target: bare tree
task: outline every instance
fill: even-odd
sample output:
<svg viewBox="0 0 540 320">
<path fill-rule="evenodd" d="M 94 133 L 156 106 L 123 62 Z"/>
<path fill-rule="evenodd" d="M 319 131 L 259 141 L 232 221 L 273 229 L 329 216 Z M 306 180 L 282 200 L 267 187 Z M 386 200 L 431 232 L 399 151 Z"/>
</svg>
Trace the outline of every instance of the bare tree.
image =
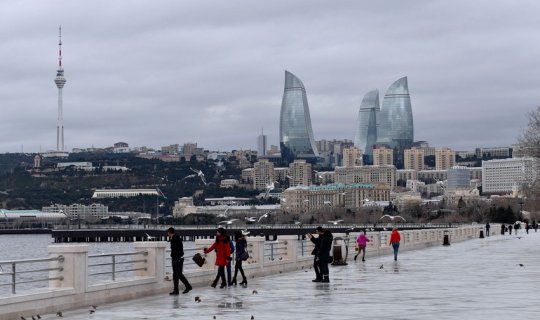
<svg viewBox="0 0 540 320">
<path fill-rule="evenodd" d="M 529 181 L 523 191 L 527 200 L 525 205 L 529 210 L 538 211 L 540 208 L 540 179 L 537 177 L 540 176 L 540 106 L 528 114 L 529 120 L 527 127 L 518 139 L 518 151 L 519 155 L 537 158 L 534 164 L 537 175 L 534 181 Z"/>
</svg>

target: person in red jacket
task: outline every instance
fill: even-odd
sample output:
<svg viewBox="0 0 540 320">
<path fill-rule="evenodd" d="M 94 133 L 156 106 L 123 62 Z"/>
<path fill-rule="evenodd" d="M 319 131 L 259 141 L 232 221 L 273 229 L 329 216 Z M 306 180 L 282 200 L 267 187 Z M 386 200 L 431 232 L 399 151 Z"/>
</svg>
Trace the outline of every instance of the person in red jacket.
<svg viewBox="0 0 540 320">
<path fill-rule="evenodd" d="M 208 248 L 204 248 L 204 252 L 208 253 L 214 250 L 216 251 L 215 265 L 218 266 L 218 271 L 216 277 L 211 286 L 215 288 L 219 279 L 221 278 L 221 284 L 220 288 L 224 288 L 228 285 L 225 279 L 225 268 L 231 258 L 230 240 L 224 228 L 218 228 L 217 230 L 215 242 Z"/>
<path fill-rule="evenodd" d="M 392 245 L 394 254 L 394 260 L 397 261 L 397 257 L 399 248 L 400 240 L 400 233 L 398 232 L 396 227 L 394 227 L 391 234 L 389 244 Z"/>
</svg>

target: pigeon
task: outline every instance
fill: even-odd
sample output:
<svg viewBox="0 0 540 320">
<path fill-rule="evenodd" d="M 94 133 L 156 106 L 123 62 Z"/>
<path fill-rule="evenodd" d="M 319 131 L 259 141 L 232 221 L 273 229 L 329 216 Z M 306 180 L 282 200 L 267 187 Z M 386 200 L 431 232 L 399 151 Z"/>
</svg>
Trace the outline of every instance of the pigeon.
<svg viewBox="0 0 540 320">
<path fill-rule="evenodd" d="M 383 269 L 384 268 L 383 265 L 380 265 L 379 269 Z"/>
<path fill-rule="evenodd" d="M 63 313 L 60 311 L 59 311 L 55 314 L 59 317 L 63 317 Z"/>
<path fill-rule="evenodd" d="M 521 267 L 525 267 L 523 266 L 525 265 L 520 263 L 519 266 Z"/>
<path fill-rule="evenodd" d="M 257 290 L 253 290 L 252 293 L 253 294 L 258 294 L 258 291 Z"/>
<path fill-rule="evenodd" d="M 32 320 L 36 320 L 37 319 L 33 316 L 31 316 Z"/>
<path fill-rule="evenodd" d="M 26 320 L 26 318 L 22 316 L 21 317 L 20 316 L 21 320 Z"/>
<path fill-rule="evenodd" d="M 251 316 L 251 320 L 254 320 L 255 319 L 253 315 Z"/>
<path fill-rule="evenodd" d="M 196 296 L 195 298 L 195 302 L 201 302 L 201 300 L 199 296 Z"/>
<path fill-rule="evenodd" d="M 89 313 L 92 314 L 96 311 L 94 310 L 89 310 Z"/>
<path fill-rule="evenodd" d="M 213 319 L 216 319 L 216 316 L 214 314 Z"/>
<path fill-rule="evenodd" d="M 41 317 L 38 313 L 37 315 L 37 319 L 41 319 Z"/>
</svg>

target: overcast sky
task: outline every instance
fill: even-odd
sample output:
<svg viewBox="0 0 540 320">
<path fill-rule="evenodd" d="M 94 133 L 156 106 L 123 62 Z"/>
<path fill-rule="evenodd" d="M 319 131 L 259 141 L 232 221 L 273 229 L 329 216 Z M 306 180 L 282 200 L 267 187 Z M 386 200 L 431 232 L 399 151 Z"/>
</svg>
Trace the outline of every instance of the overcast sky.
<svg viewBox="0 0 540 320">
<path fill-rule="evenodd" d="M 425 140 L 435 147 L 448 146 L 462 151 L 480 147 L 511 145 L 527 123 L 526 114 L 540 104 L 540 1 L 358 1 L 248 1 L 177 1 L 95 1 L 0 1 L 0 152 L 43 151 L 56 148 L 57 89 L 54 83 L 57 66 L 58 25 L 62 25 L 65 78 L 64 101 L 65 142 L 68 148 L 105 147 L 122 140 L 132 145 L 157 147 L 174 143 L 195 142 L 209 150 L 256 148 L 256 137 L 263 127 L 270 144 L 279 143 L 279 117 L 285 70 L 293 71 L 306 85 L 315 139 L 353 139 L 358 108 L 364 94 L 377 87 L 382 98 L 387 88 L 399 77 L 408 76 L 414 118 L 415 140 Z"/>
</svg>

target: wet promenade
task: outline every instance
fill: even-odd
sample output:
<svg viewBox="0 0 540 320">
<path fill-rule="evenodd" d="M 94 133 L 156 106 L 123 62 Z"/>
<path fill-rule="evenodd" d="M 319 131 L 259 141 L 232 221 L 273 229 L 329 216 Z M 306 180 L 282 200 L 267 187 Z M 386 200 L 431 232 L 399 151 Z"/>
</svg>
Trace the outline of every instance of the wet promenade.
<svg viewBox="0 0 540 320">
<path fill-rule="evenodd" d="M 331 284 L 312 283 L 313 271 L 309 270 L 249 280 L 248 288 L 236 287 L 226 289 L 196 288 L 188 294 L 175 297 L 162 295 L 108 305 L 99 306 L 93 315 L 86 309 L 64 312 L 64 319 L 250 319 L 305 319 L 312 318 L 329 319 L 540 319 L 540 232 L 527 235 L 522 230 L 518 236 L 498 236 L 482 239 L 476 239 L 454 244 L 448 247 L 440 246 L 400 253 L 399 261 L 394 262 L 390 256 L 368 258 L 366 262 L 350 261 L 348 266 L 330 268 Z M 195 302 L 195 297 L 200 297 L 201 302 Z M 41 318 L 57 318 L 50 315 Z"/>
</svg>

